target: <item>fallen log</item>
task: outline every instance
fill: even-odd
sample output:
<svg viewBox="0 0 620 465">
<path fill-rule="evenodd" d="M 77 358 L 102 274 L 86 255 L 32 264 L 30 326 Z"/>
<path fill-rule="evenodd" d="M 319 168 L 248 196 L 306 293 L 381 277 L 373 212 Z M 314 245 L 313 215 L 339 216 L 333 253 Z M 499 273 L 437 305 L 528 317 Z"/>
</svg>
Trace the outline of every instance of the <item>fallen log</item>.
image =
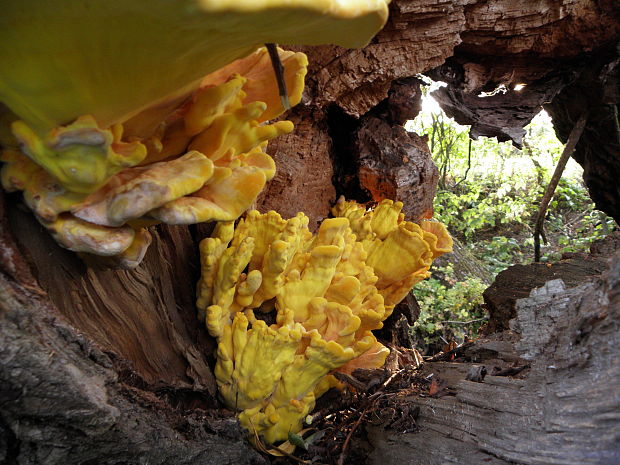
<svg viewBox="0 0 620 465">
<path fill-rule="evenodd" d="M 620 464 L 620 392 L 617 388 L 620 375 L 620 251 L 608 258 L 605 271 L 599 276 L 579 284 L 566 285 L 562 279 L 552 279 L 515 302 L 516 312 L 509 329 L 480 340 L 466 350 L 460 359 L 425 364 L 421 376 L 442 379 L 442 391 L 432 396 L 412 395 L 406 400 L 421 410 L 417 421 L 422 432 L 405 434 L 370 427 L 368 437 L 374 448 L 368 462 L 375 464 L 503 464 L 514 463 L 532 465 Z M 488 375 L 480 377 L 471 376 L 485 367 Z"/>
</svg>

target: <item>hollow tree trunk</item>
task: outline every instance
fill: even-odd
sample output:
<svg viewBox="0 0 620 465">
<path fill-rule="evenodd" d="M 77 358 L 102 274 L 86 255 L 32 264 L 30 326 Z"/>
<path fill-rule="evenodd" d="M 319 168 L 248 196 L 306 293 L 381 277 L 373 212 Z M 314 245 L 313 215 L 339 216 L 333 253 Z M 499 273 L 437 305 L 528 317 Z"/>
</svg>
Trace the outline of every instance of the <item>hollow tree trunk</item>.
<svg viewBox="0 0 620 465">
<path fill-rule="evenodd" d="M 472 125 L 471 137 L 488 136 L 520 146 L 525 127 L 544 105 L 552 113 L 560 139 L 565 140 L 584 105 L 590 106 L 592 116 L 573 157 L 584 166 L 586 183 L 598 208 L 620 221 L 618 184 L 614 182 L 620 169 L 620 127 L 618 123 L 620 36 L 620 4 L 614 0 L 547 0 L 536 2 L 461 0 L 393 0 L 390 6 L 390 19 L 384 29 L 363 50 L 347 50 L 333 46 L 302 48 L 309 56 L 310 66 L 303 103 L 294 110 L 294 121 L 303 128 L 305 141 L 299 146 L 279 144 L 273 153 L 280 170 L 275 179 L 278 189 L 269 190 L 269 200 L 261 199 L 266 207 L 291 205 L 288 199 L 307 191 L 308 195 L 296 198 L 298 207 L 312 212 L 311 221 L 328 215 L 329 204 L 317 205 L 315 199 L 326 200 L 343 194 L 364 201 L 373 199 L 373 178 L 364 175 L 364 157 L 370 147 L 357 144 L 372 118 L 377 118 L 392 126 L 399 126 L 418 114 L 420 93 L 415 84 L 415 76 L 422 73 L 449 84 L 434 95 L 446 112 L 460 123 Z M 391 183 L 389 191 L 399 193 L 413 184 L 397 186 L 398 181 L 387 174 L 385 181 Z M 419 170 L 414 157 L 409 161 L 401 161 L 400 169 Z M 334 176 L 335 185 L 321 188 L 327 176 Z M 319 158 L 324 171 L 313 169 L 318 163 L 309 158 Z M 485 98 L 479 93 L 505 89 Z M 413 144 L 401 138 L 401 147 Z M 361 181 L 361 185 L 349 182 L 351 178 Z M 389 137 L 387 130 L 382 130 L 383 137 Z M 519 90 L 515 89 L 516 84 L 525 85 Z M 291 140 L 297 141 L 300 136 L 293 135 Z M 364 185 L 365 177 L 371 182 Z"/>
<path fill-rule="evenodd" d="M 132 272 L 88 269 L 76 256 L 55 246 L 13 195 L 0 204 L 0 461 L 9 464 L 166 464 L 262 463 L 263 459 L 249 447 L 232 414 L 218 409 L 212 367 L 214 345 L 195 320 L 194 288 L 198 273 L 197 241 L 207 233 L 204 227 L 156 227 L 153 243 L 142 266 Z M 417 115 L 420 94 L 416 74 L 434 69 L 456 89 L 476 94 L 500 84 L 525 83 L 535 92 L 521 108 L 513 91 L 509 110 L 501 112 L 500 127 L 513 109 L 517 120 L 510 134 L 517 134 L 542 102 L 552 99 L 605 48 L 602 67 L 609 66 L 618 55 L 613 46 L 620 37 L 620 13 L 614 0 L 547 0 L 533 4 L 529 2 L 466 0 L 441 1 L 393 0 L 389 24 L 366 49 L 350 51 L 331 46 L 306 50 L 312 63 L 303 102 L 290 116 L 299 129 L 269 147 L 278 165 L 278 174 L 256 205 L 262 210 L 276 209 L 287 215 L 306 210 L 314 226 L 325 216 L 336 197 L 342 193 L 361 201 L 380 199 L 383 191 L 409 202 L 410 220 L 428 215 L 437 178 L 422 138 L 403 133 L 402 122 Z M 476 401 L 475 391 L 519 392 L 521 402 L 553 407 L 554 394 L 542 388 L 567 373 L 582 384 L 566 385 L 565 395 L 585 394 L 591 372 L 584 357 L 588 354 L 603 371 L 605 357 L 617 352 L 618 322 L 611 306 L 605 319 L 591 320 L 591 298 L 618 304 L 617 265 L 597 283 L 565 292 L 570 319 L 552 319 L 551 334 L 564 346 L 581 323 L 590 334 L 579 354 L 557 352 L 562 369 L 548 370 L 549 348 L 530 337 L 521 340 L 525 350 L 540 348 L 531 361 L 531 375 L 517 391 L 515 382 L 499 379 L 461 390 L 475 400 L 449 407 L 455 415 L 453 441 L 441 440 L 442 418 L 427 414 L 434 404 L 423 404 L 422 416 L 435 426 L 422 433 L 439 439 L 420 445 L 412 457 L 436 457 L 424 463 L 442 463 L 435 449 L 459 457 L 451 445 L 456 441 L 481 460 L 462 460 L 455 463 L 500 463 L 504 460 L 528 461 L 505 442 L 491 438 L 486 422 L 508 435 L 526 431 L 525 441 L 537 439 L 532 432 L 553 432 L 553 417 L 521 415 L 517 410 L 499 414 L 505 398 L 484 395 L 485 405 Z M 482 111 L 489 106 L 467 102 L 457 93 L 456 104 L 480 110 L 472 113 L 482 127 L 497 128 L 497 112 Z M 571 415 L 560 417 L 570 434 L 582 425 L 584 440 L 598 432 Z M 601 414 L 601 421 L 610 427 L 604 438 L 617 433 L 617 416 Z M 616 146 L 610 143 L 605 162 L 617 168 Z M 601 374 L 617 384 L 617 364 Z M 589 163 L 597 167 L 597 154 L 591 137 Z M 482 420 L 463 423 L 464 417 L 483 411 Z M 600 188 L 610 193 L 607 202 L 618 203 L 617 191 Z M 392 144 L 377 144 L 377 136 L 391 138 Z M 570 441 L 574 436 L 557 434 L 558 441 Z M 417 444 L 415 436 L 395 441 Z M 534 329 L 523 320 L 524 335 Z M 592 344 L 599 342 L 604 349 L 597 353 Z M 618 399 L 601 400 L 601 408 Z M 554 316 L 558 306 L 545 306 Z M 604 334 L 617 345 L 606 344 Z M 386 445 L 376 442 L 377 452 Z M 449 65 L 439 67 L 451 56 Z"/>
</svg>

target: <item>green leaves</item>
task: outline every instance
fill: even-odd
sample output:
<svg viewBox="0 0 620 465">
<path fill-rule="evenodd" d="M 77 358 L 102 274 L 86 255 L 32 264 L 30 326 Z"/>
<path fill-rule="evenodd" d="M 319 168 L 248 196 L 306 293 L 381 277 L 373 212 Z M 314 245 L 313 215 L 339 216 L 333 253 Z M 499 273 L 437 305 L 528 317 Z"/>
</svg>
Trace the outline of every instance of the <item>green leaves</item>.
<svg viewBox="0 0 620 465">
<path fill-rule="evenodd" d="M 498 186 L 487 179 L 481 179 L 474 181 L 466 182 L 460 185 L 458 191 L 453 192 L 446 190 L 438 191 L 435 200 L 435 218 L 447 225 L 450 231 L 467 240 L 472 239 L 477 232 L 490 231 L 498 225 L 510 224 L 520 229 L 519 225 L 523 225 L 530 221 L 533 211 L 528 211 L 530 206 L 523 192 L 516 189 L 506 182 Z"/>
<path fill-rule="evenodd" d="M 464 322 L 486 316 L 481 306 L 483 302 L 482 293 L 486 286 L 479 278 L 471 278 L 464 281 L 457 281 L 454 276 L 454 272 L 451 263 L 437 271 L 443 275 L 443 279 L 431 278 L 417 284 L 412 291 L 420 305 L 421 311 L 419 316 L 413 327 L 415 335 L 419 341 L 427 345 L 434 344 L 441 344 L 443 340 L 456 339 L 461 341 L 466 337 L 474 337 L 481 324 L 465 325 L 456 325 L 451 322 L 458 321 Z"/>
<path fill-rule="evenodd" d="M 440 174 L 439 188 L 434 201 L 435 218 L 445 224 L 449 231 L 494 275 L 514 264 L 527 264 L 533 260 L 533 243 L 532 224 L 536 215 L 540 199 L 563 149 L 563 145 L 556 137 L 550 116 L 541 111 L 528 126 L 522 150 L 518 150 L 508 143 L 498 143 L 496 139 L 481 137 L 470 144 L 467 127 L 459 125 L 443 114 L 437 105 L 430 105 L 425 93 L 423 110 L 416 119 L 407 123 L 406 128 L 427 136 L 429 147 Z M 421 307 L 421 313 L 413 331 L 422 344 L 441 344 L 443 339 L 461 339 L 466 336 L 474 336 L 482 323 L 472 321 L 485 316 L 481 306 L 484 283 L 472 277 L 458 282 L 451 265 L 432 269 L 433 277 L 416 285 L 413 291 Z M 543 261 L 558 260 L 564 252 L 587 251 L 592 241 L 603 237 L 614 229 L 616 223 L 604 214 L 595 210 L 581 178 L 582 169 L 573 160 L 568 166 L 552 200 L 545 224 L 545 232 L 550 244 L 543 246 Z M 468 268 L 460 266 L 455 256 L 455 264 L 461 277 Z"/>
</svg>

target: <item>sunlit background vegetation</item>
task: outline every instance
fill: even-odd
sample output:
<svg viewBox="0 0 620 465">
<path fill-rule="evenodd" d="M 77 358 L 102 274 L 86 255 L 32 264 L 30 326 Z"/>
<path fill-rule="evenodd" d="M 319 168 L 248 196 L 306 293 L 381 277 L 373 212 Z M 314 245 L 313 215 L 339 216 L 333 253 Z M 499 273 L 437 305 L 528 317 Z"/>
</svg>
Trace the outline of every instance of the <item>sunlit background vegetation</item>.
<svg viewBox="0 0 620 465">
<path fill-rule="evenodd" d="M 498 143 L 496 139 L 482 137 L 470 143 L 468 126 L 462 126 L 446 116 L 429 94 L 440 84 L 433 83 L 424 89 L 422 113 L 406 124 L 406 129 L 428 137 L 428 144 L 440 173 L 439 186 L 434 205 L 436 219 L 445 223 L 456 242 L 457 253 L 448 255 L 433 267 L 433 277 L 415 286 L 413 291 L 421 307 L 421 314 L 413 329 L 419 347 L 426 352 L 436 352 L 445 343 L 453 341 L 460 343 L 466 338 L 474 338 L 487 317 L 483 308 L 482 293 L 498 273 L 514 264 L 532 263 L 534 254 L 533 226 L 540 201 L 563 149 L 563 144 L 556 138 L 551 118 L 542 110 L 527 127 L 522 151 L 517 149 L 509 142 Z M 545 231 L 548 244 L 542 244 L 542 262 L 561 259 L 563 253 L 587 251 L 592 241 L 604 237 L 617 226 L 613 219 L 594 208 L 583 182 L 581 168 L 572 158 L 568 164 L 547 213 Z"/>
</svg>

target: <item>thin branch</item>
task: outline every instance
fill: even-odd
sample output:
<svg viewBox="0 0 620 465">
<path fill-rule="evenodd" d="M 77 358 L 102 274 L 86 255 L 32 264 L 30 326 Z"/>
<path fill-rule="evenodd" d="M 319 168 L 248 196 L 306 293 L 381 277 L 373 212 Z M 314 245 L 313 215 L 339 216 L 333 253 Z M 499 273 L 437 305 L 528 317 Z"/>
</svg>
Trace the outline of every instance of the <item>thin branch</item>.
<svg viewBox="0 0 620 465">
<path fill-rule="evenodd" d="M 474 319 L 466 321 L 458 321 L 448 320 L 441 322 L 446 324 L 465 325 L 472 324 L 484 321 L 488 321 L 489 317 L 481 317 L 483 318 Z"/>
<path fill-rule="evenodd" d="M 281 62 L 277 49 L 277 45 L 274 43 L 266 43 L 265 45 L 268 51 L 272 64 L 275 74 L 278 86 L 280 99 L 283 106 L 288 111 L 291 107 L 289 100 L 286 86 L 286 82 L 284 76 L 284 68 Z"/>
<path fill-rule="evenodd" d="M 435 144 L 435 133 L 437 129 L 436 121 L 436 117 L 434 113 L 431 113 L 432 124 L 431 125 L 432 130 L 431 131 L 431 139 L 430 150 L 431 154 L 434 154 Z"/>
<path fill-rule="evenodd" d="M 535 224 L 534 237 L 534 244 L 535 248 L 534 253 L 534 262 L 540 262 L 540 237 L 543 231 L 544 221 L 547 209 L 553 196 L 569 158 L 572 154 L 584 130 L 588 115 L 588 110 L 584 110 L 572 130 L 557 165 L 553 175 L 542 198 Z"/>
<path fill-rule="evenodd" d="M 450 360 L 454 357 L 461 354 L 468 348 L 474 345 L 474 343 L 470 341 L 464 343 L 457 347 L 447 352 L 441 352 L 429 358 L 425 359 L 425 362 L 433 362 Z"/>
<path fill-rule="evenodd" d="M 353 434 L 357 429 L 361 423 L 362 420 L 366 415 L 372 406 L 373 408 L 382 396 L 387 396 L 384 391 L 398 375 L 402 373 L 406 368 L 403 368 L 392 373 L 376 392 L 367 398 L 367 404 L 352 428 L 347 435 L 337 462 L 337 465 L 343 465 L 347 450 Z"/>
<path fill-rule="evenodd" d="M 375 399 L 375 402 L 369 403 L 365 408 L 348 434 L 343 445 L 340 455 L 337 462 L 337 465 L 344 465 L 344 460 L 346 456 L 346 452 L 353 434 L 359 426 L 362 420 L 367 414 L 369 409 L 373 406 L 377 399 Z"/>
<path fill-rule="evenodd" d="M 464 181 L 465 181 L 467 177 L 471 167 L 471 160 L 472 144 L 472 140 L 473 139 L 469 138 L 468 151 L 467 168 L 462 179 L 458 182 L 456 183 L 454 187 L 456 187 Z"/>
<path fill-rule="evenodd" d="M 616 136 L 618 144 L 620 144 L 620 121 L 618 109 L 618 106 L 619 105 L 615 104 L 611 106 L 613 107 L 614 120 L 616 131 Z"/>
</svg>

